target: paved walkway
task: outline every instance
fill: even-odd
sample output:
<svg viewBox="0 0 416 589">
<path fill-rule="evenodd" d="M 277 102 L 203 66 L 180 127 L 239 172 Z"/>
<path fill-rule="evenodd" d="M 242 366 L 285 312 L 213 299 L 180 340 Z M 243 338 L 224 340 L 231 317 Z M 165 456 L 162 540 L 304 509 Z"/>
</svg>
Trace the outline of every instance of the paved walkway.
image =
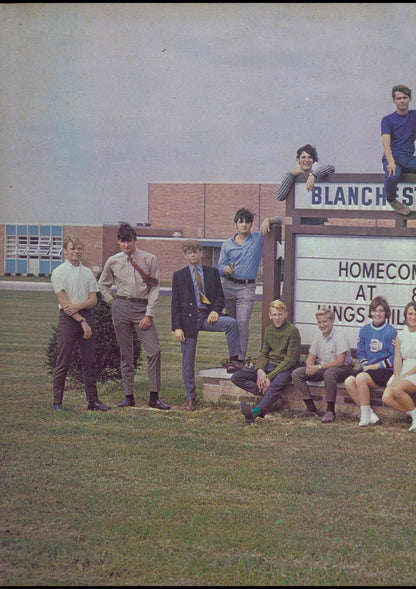
<svg viewBox="0 0 416 589">
<path fill-rule="evenodd" d="M 16 290 L 49 291 L 53 292 L 52 284 L 47 282 L 38 282 L 20 281 L 4 280 L 0 280 L 0 290 Z M 171 296 L 171 287 L 160 287 L 160 296 Z M 262 286 L 256 286 L 256 301 L 262 301 Z"/>
</svg>

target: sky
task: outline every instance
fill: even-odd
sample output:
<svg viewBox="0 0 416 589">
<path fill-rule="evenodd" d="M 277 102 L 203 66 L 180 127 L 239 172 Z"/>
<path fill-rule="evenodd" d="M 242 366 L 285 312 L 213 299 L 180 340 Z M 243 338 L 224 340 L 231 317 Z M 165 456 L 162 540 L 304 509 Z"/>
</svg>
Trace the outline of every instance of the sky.
<svg viewBox="0 0 416 589">
<path fill-rule="evenodd" d="M 395 84 L 404 83 L 416 92 L 416 3 L 20 3 L 0 5 L 0 117 L 0 223 L 116 225 L 119 221 L 148 222 L 148 184 L 154 182 L 208 182 L 277 183 L 295 164 L 296 149 L 307 142 L 316 145 L 321 163 L 333 163 L 338 173 L 382 173 L 380 126 L 381 117 L 395 110 L 390 93 Z"/>
</svg>

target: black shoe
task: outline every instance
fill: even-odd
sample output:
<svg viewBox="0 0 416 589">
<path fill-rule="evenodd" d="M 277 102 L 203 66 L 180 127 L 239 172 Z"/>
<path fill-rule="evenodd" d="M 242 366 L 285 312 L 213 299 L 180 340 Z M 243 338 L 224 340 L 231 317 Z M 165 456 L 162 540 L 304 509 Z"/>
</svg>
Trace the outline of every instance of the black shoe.
<svg viewBox="0 0 416 589">
<path fill-rule="evenodd" d="M 240 405 L 241 411 L 245 417 L 246 421 L 246 423 L 251 425 L 252 424 L 254 425 L 255 421 L 255 417 L 251 408 L 247 402 L 243 400 L 242 400 Z"/>
<path fill-rule="evenodd" d="M 63 411 L 63 408 L 62 404 L 56 403 L 54 403 L 53 408 L 55 410 L 59 411 Z"/>
<path fill-rule="evenodd" d="M 279 395 L 275 400 L 269 411 L 270 413 L 275 412 L 279 412 L 284 410 L 286 405 L 285 400 Z"/>
<path fill-rule="evenodd" d="M 123 400 L 123 401 L 118 404 L 118 407 L 133 407 L 135 406 L 135 402 L 134 397 L 130 396 L 126 396 Z"/>
<path fill-rule="evenodd" d="M 231 360 L 233 361 L 229 361 L 226 365 L 226 372 L 230 374 L 234 373 L 244 368 L 244 364 L 241 361 L 237 360 Z"/>
<path fill-rule="evenodd" d="M 149 407 L 161 410 L 170 410 L 170 406 L 161 400 L 159 399 L 155 400 L 157 401 L 149 401 Z"/>
<path fill-rule="evenodd" d="M 88 405 L 87 409 L 89 410 L 92 410 L 107 411 L 111 409 L 111 406 L 106 405 L 99 400 L 95 400 L 97 401 L 89 402 Z"/>
</svg>

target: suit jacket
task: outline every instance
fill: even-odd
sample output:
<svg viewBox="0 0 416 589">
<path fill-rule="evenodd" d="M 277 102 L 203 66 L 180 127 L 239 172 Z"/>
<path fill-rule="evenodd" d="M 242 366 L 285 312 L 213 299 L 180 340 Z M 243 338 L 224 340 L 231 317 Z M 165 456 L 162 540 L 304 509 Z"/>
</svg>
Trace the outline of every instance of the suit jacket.
<svg viewBox="0 0 416 589">
<path fill-rule="evenodd" d="M 173 276 L 172 287 L 171 313 L 172 321 L 172 330 L 182 329 L 186 337 L 195 338 L 198 332 L 197 319 L 197 304 L 193 282 L 189 266 L 174 272 Z M 220 315 L 225 305 L 225 299 L 218 269 L 210 266 L 202 265 L 204 280 L 204 285 L 205 293 L 211 304 L 208 312 L 215 311 Z"/>
</svg>

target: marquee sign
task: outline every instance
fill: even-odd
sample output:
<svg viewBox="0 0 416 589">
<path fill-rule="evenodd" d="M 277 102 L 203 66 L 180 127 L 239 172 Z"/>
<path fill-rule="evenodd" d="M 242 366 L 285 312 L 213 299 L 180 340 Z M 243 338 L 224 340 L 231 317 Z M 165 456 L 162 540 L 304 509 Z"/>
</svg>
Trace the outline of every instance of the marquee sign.
<svg viewBox="0 0 416 589">
<path fill-rule="evenodd" d="M 384 192 L 384 187 L 383 183 L 362 183 L 364 182 L 351 183 L 323 182 L 319 181 L 311 192 L 307 192 L 305 182 L 300 182 L 295 184 L 295 208 L 300 209 L 331 209 L 338 210 L 342 209 L 357 210 L 387 210 L 391 211 L 391 207 L 387 204 Z M 398 184 L 397 198 L 414 210 L 416 210 L 416 186 L 409 184 Z"/>
<path fill-rule="evenodd" d="M 416 299 L 416 174 L 404 174 L 397 190 L 398 198 L 412 209 L 412 213 L 406 217 L 395 212 L 386 202 L 384 191 L 384 174 L 334 174 L 316 183 L 313 192 L 306 191 L 306 174 L 298 176 L 286 200 L 286 219 L 280 239 L 278 229 L 265 238 L 263 262 L 263 332 L 268 323 L 268 303 L 275 298 L 281 298 L 288 306 L 289 318 L 300 330 L 303 351 L 309 347 L 317 330 L 315 312 L 324 304 L 335 312 L 335 324 L 345 329 L 351 348 L 356 348 L 359 329 L 369 321 L 369 306 L 375 295 L 385 296 L 392 310 L 391 323 L 401 330 L 404 325 L 404 309 L 408 302 Z M 283 288 L 280 290 L 278 261 L 284 243 Z"/>
<path fill-rule="evenodd" d="M 391 323 L 400 329 L 404 324 L 403 310 L 408 302 L 416 299 L 416 246 L 404 237 L 383 237 L 320 235 L 296 235 L 295 279 L 294 288 L 294 321 L 301 333 L 303 344 L 310 344 L 316 331 L 315 311 L 323 304 L 335 310 L 336 325 L 342 325 L 346 330 L 351 346 L 355 348 L 359 329 L 368 321 L 369 305 L 372 299 L 378 295 L 384 296 L 388 301 L 392 310 Z"/>
</svg>

